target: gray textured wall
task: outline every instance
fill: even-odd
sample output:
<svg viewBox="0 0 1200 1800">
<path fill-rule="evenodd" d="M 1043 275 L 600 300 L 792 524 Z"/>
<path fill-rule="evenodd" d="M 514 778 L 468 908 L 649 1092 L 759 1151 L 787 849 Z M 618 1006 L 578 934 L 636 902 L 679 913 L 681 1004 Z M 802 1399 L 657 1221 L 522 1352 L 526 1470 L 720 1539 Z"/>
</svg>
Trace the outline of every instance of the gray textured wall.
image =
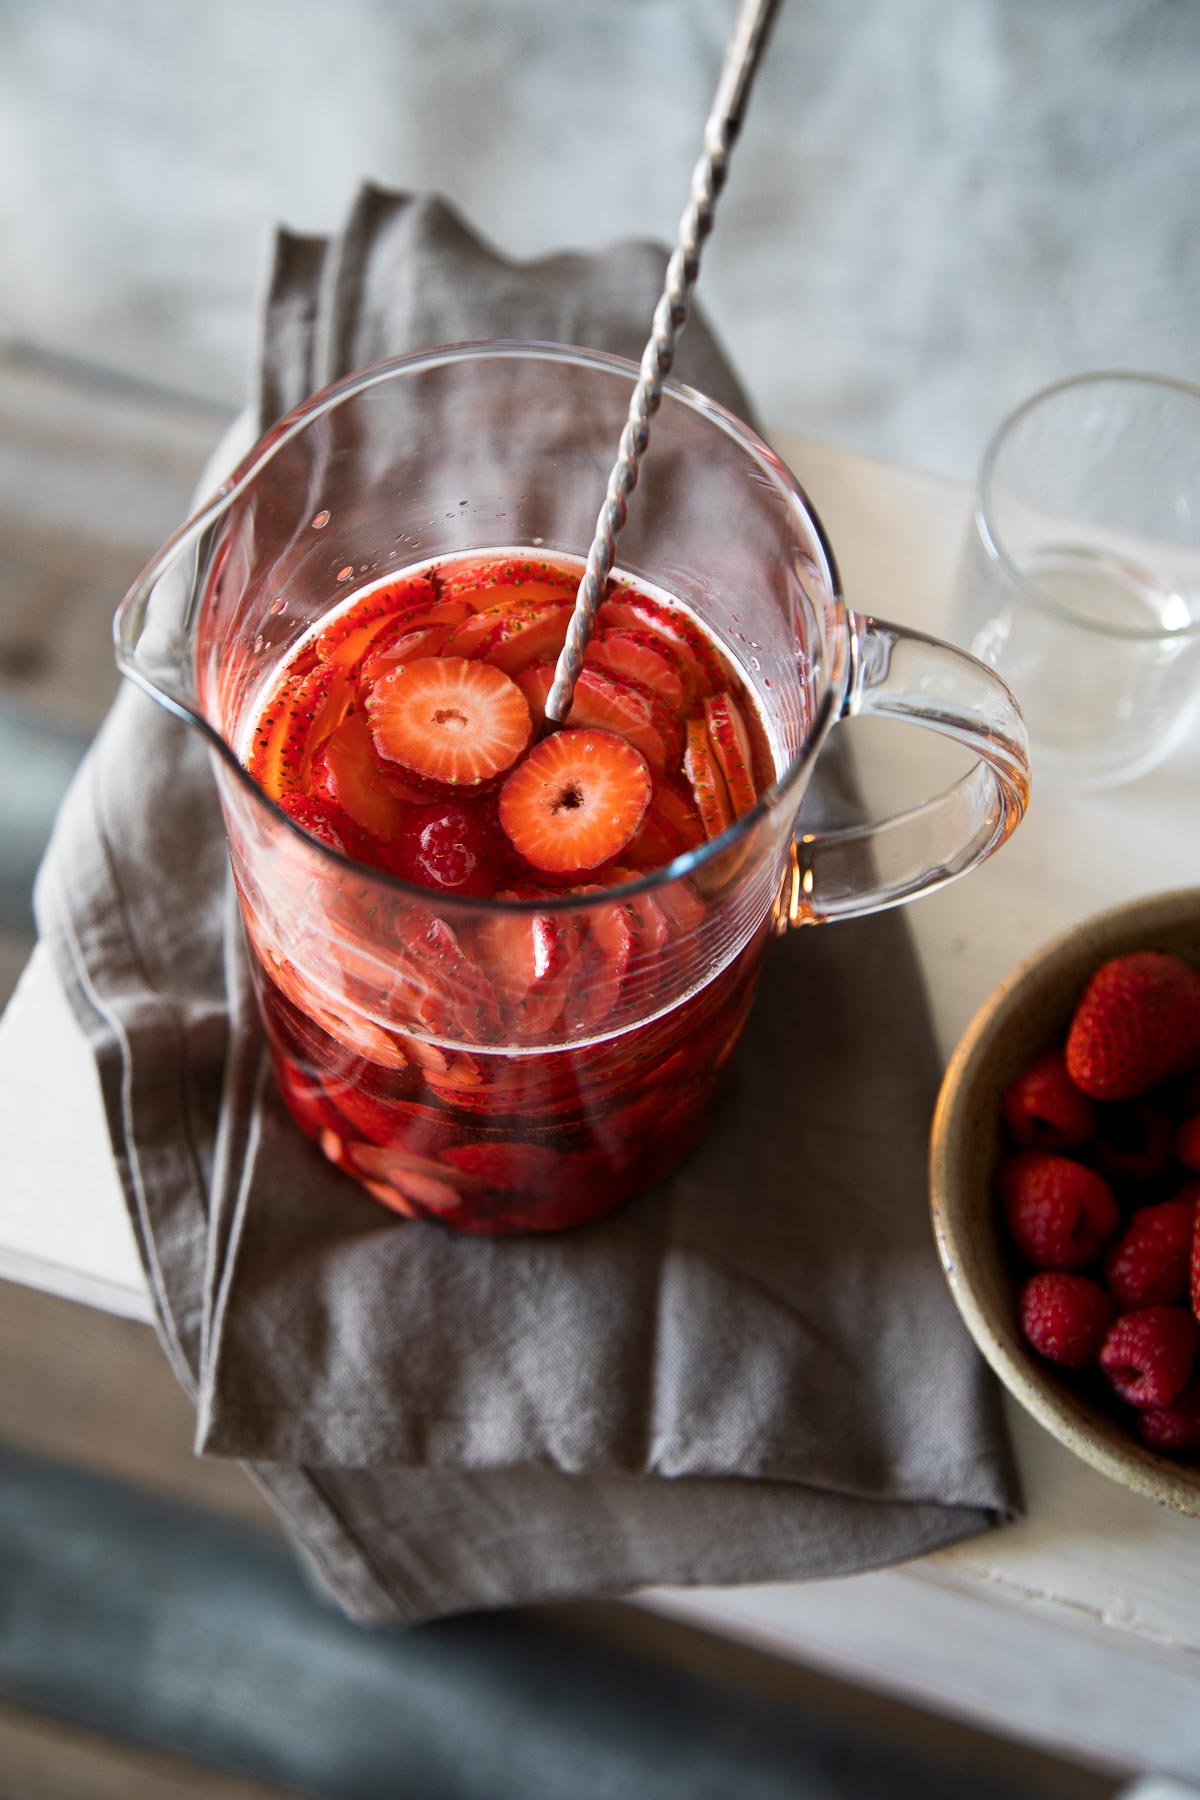
<svg viewBox="0 0 1200 1800">
<path fill-rule="evenodd" d="M 399 186 L 441 188 L 508 251 L 521 255 L 633 234 L 670 236 L 680 209 L 734 0 L 86 0 L 0 0 L 0 333 L 236 404 L 250 350 L 251 304 L 268 223 L 328 229 L 360 174 Z M 1200 289 L 1200 7 L 1191 0 L 787 0 L 702 276 L 705 299 L 766 418 L 947 472 L 969 472 L 993 419 L 1034 385 L 1088 366 L 1115 364 L 1200 376 L 1196 297 Z"/>
</svg>

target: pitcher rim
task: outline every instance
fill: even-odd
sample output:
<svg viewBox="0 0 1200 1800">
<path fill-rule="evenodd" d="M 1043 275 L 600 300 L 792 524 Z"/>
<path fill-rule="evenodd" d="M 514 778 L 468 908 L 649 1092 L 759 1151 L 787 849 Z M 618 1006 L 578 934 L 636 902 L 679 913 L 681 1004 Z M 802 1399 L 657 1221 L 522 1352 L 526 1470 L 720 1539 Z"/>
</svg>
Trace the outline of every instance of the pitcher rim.
<svg viewBox="0 0 1200 1800">
<path fill-rule="evenodd" d="M 259 436 L 209 498 L 172 533 L 125 594 L 113 619 L 115 653 L 119 671 L 164 709 L 197 730 L 252 797 L 312 850 L 337 866 L 367 877 L 426 906 L 435 898 L 439 907 L 467 913 L 496 908 L 515 915 L 586 910 L 596 905 L 618 903 L 691 875 L 734 847 L 783 802 L 813 760 L 840 713 L 850 665 L 849 641 L 836 669 L 831 669 L 809 730 L 791 760 L 750 809 L 718 835 L 630 881 L 588 893 L 547 894 L 542 898 L 503 899 L 438 892 L 357 860 L 308 833 L 260 786 L 233 748 L 199 708 L 182 695 L 168 692 L 136 663 L 136 643 L 127 643 L 123 627 L 140 603 L 142 618 L 152 590 L 182 550 L 217 522 L 275 455 L 314 421 L 344 401 L 401 374 L 460 362 L 516 359 L 580 364 L 619 375 L 636 384 L 639 365 L 613 353 L 546 340 L 484 339 L 428 347 L 364 367 L 329 384 L 301 402 Z M 663 395 L 701 414 L 752 456 L 793 507 L 798 505 L 820 548 L 833 600 L 853 629 L 836 559 L 820 517 L 794 472 L 755 430 L 723 404 L 671 376 L 663 382 Z"/>
</svg>

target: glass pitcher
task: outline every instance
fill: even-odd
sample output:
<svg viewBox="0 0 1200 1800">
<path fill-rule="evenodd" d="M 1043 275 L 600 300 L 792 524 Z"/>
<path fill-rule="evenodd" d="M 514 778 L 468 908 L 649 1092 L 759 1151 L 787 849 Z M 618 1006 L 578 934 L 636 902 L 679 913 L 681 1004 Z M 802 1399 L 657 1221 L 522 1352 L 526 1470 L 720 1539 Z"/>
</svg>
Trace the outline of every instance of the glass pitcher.
<svg viewBox="0 0 1200 1800">
<path fill-rule="evenodd" d="M 591 1220 L 666 1175 L 699 1141 L 717 1084 L 744 1025 L 769 939 L 787 928 L 866 913 L 931 890 L 975 866 L 1009 837 L 1027 804 L 1028 764 L 1024 725 L 1008 690 L 992 672 L 951 646 L 848 609 L 821 525 L 790 472 L 751 430 L 701 394 L 669 383 L 617 555 L 621 572 L 679 600 L 739 669 L 771 745 L 776 777 L 744 817 L 656 871 L 559 897 L 479 900 L 432 892 L 356 862 L 299 828 L 247 771 L 247 738 L 282 665 L 305 634 L 353 589 L 435 559 L 496 550 L 585 557 L 638 370 L 615 356 L 544 344 L 495 343 L 444 347 L 375 366 L 316 395 L 264 436 L 205 508 L 174 536 L 124 600 L 116 621 L 121 670 L 202 734 L 210 750 L 274 1073 L 293 1118 L 330 1159 L 396 1212 L 486 1234 L 555 1229 Z M 794 837 L 796 816 L 823 744 L 841 718 L 884 713 L 948 735 L 977 755 L 968 773 L 939 796 L 888 821 Z"/>
</svg>

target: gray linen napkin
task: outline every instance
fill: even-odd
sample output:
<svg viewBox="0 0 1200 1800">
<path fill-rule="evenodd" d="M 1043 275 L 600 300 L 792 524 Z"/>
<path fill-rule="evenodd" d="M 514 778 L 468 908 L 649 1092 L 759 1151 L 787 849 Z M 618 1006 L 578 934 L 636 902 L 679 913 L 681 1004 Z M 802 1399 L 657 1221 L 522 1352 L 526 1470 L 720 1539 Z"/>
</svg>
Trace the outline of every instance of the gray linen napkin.
<svg viewBox="0 0 1200 1800">
<path fill-rule="evenodd" d="M 775 946 L 728 1094 L 700 1151 L 673 1180 L 598 1224 L 547 1239 L 477 1240 L 394 1219 L 323 1161 L 290 1124 L 265 1070 L 211 778 L 200 741 L 131 688 L 120 696 L 64 805 L 38 884 L 39 925 L 95 1054 L 117 1161 L 169 1357 L 199 1409 L 197 1448 L 246 1460 L 325 1586 L 351 1615 L 371 1623 L 663 1583 L 718 1583 L 827 1576 L 900 1561 L 1002 1521 L 1016 1509 L 1013 1473 L 993 1388 L 956 1317 L 936 1264 L 926 1213 L 925 1148 L 937 1072 L 919 979 L 900 914 L 799 933 Z M 660 250 L 639 244 L 517 267 L 485 248 L 442 203 L 363 189 L 336 239 L 278 238 L 264 315 L 257 424 L 262 428 L 314 388 L 357 366 L 433 341 L 538 335 L 638 355 L 665 264 Z M 679 374 L 745 414 L 747 404 L 699 318 L 685 338 Z M 815 810 L 851 789 L 835 740 Z"/>
</svg>

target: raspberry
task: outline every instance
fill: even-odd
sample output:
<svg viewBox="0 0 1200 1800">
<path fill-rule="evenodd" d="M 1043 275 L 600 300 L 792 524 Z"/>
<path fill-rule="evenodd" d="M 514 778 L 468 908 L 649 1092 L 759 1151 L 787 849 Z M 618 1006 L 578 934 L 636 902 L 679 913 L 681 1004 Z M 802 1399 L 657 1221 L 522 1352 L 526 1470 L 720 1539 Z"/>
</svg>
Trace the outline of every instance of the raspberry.
<svg viewBox="0 0 1200 1800">
<path fill-rule="evenodd" d="M 1200 1113 L 1185 1120 L 1176 1129 L 1172 1143 L 1172 1149 L 1176 1160 L 1193 1173 L 1200 1174 Z"/>
<path fill-rule="evenodd" d="M 1171 1161 L 1172 1125 L 1166 1114 L 1147 1102 L 1134 1102 L 1104 1108 L 1096 1138 L 1096 1162 L 1099 1170 L 1110 1183 L 1146 1183 L 1155 1181 L 1167 1172 Z"/>
<path fill-rule="evenodd" d="M 1028 1342 L 1043 1357 L 1065 1368 L 1082 1369 L 1093 1364 L 1116 1312 L 1113 1300 L 1098 1284 L 1085 1276 L 1059 1272 L 1042 1272 L 1031 1277 L 1022 1291 L 1020 1302 L 1021 1328 Z"/>
<path fill-rule="evenodd" d="M 1110 1188 L 1102 1178 L 1069 1158 L 1029 1149 L 1009 1158 L 1000 1169 L 997 1185 L 1012 1237 L 1020 1253 L 1041 1269 L 1076 1269 L 1098 1256 L 1118 1223 L 1118 1209 Z"/>
<path fill-rule="evenodd" d="M 1067 1150 L 1082 1144 L 1094 1133 L 1096 1119 L 1096 1104 L 1076 1088 L 1067 1074 L 1064 1049 L 1054 1048 L 1042 1054 L 1017 1077 L 1003 1096 L 1002 1107 L 1004 1121 L 1013 1140 L 1021 1147 L 1055 1151 Z"/>
<path fill-rule="evenodd" d="M 1148 950 L 1117 958 L 1101 966 L 1093 976 L 1079 1004 L 1067 1038 L 1066 1065 L 1072 1080 L 1086 1093 L 1100 1100 L 1134 1099 L 1164 1080 L 1190 1073 L 1200 1065 L 1200 974 L 1178 957 Z"/>
<path fill-rule="evenodd" d="M 1151 1406 L 1142 1409 L 1138 1416 L 1139 1429 L 1144 1442 L 1152 1448 L 1167 1452 L 1200 1452 L 1200 1379 L 1193 1379 L 1172 1404 L 1163 1407 Z"/>
<path fill-rule="evenodd" d="M 1183 1301 L 1188 1287 L 1190 1258 L 1197 1207 L 1195 1198 L 1183 1196 L 1141 1209 L 1109 1252 L 1104 1267 L 1106 1283 L 1119 1306 L 1125 1310 Z"/>
<path fill-rule="evenodd" d="M 1156 1305 L 1121 1315 L 1107 1333 L 1097 1359 L 1112 1386 L 1122 1399 L 1137 1407 L 1168 1407 L 1179 1397 L 1191 1376 L 1200 1329 L 1190 1313 L 1177 1306 Z"/>
<path fill-rule="evenodd" d="M 386 867 L 401 877 L 426 888 L 470 896 L 492 896 L 501 882 L 506 858 L 506 845 L 493 816 L 483 803 L 450 801 L 411 808 L 388 848 Z"/>
</svg>

